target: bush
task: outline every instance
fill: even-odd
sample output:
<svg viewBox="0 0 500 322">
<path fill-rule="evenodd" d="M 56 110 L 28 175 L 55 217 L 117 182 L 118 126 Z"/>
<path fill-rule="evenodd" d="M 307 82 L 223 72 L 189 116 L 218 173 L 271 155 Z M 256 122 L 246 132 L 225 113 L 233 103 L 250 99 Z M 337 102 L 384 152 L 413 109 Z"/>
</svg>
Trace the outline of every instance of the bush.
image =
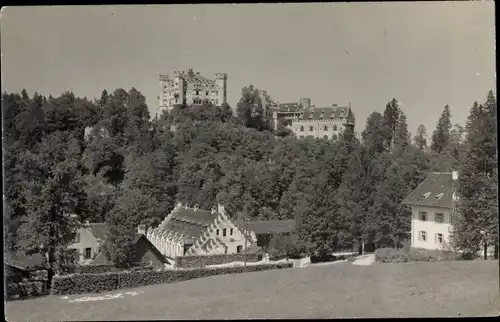
<svg viewBox="0 0 500 322">
<path fill-rule="evenodd" d="M 102 264 L 100 265 L 82 265 L 75 267 L 74 272 L 74 273 L 79 274 L 100 274 L 110 272 L 117 272 L 122 270 L 118 268 L 113 264 Z"/>
<path fill-rule="evenodd" d="M 433 250 L 422 249 L 414 248 L 409 249 L 409 261 L 425 261 L 429 262 L 440 261 L 451 261 L 458 260 L 462 259 L 462 255 L 459 253 L 451 251 Z"/>
<path fill-rule="evenodd" d="M 157 271 L 149 270 L 118 272 L 120 273 L 90 274 L 78 274 L 54 277 L 52 285 L 52 294 L 66 294 L 95 293 L 111 291 L 120 288 L 129 288 L 155 284 L 172 283 L 194 279 L 218 275 L 261 271 L 275 269 L 292 268 L 294 263 L 286 263 L 284 264 L 272 264 L 241 267 L 210 268 L 206 269 L 168 270 Z"/>
<path fill-rule="evenodd" d="M 22 297 L 35 296 L 42 295 L 43 285 L 42 281 L 30 281 L 32 282 L 11 283 L 7 284 L 6 290 L 8 299 L 16 296 Z"/>
<path fill-rule="evenodd" d="M 117 289 L 119 285 L 118 282 L 118 273 L 114 272 L 109 273 L 95 274 L 75 274 L 60 276 L 53 276 L 51 288 L 51 294 L 67 294 L 90 293 L 97 293 L 111 291 Z"/>
<path fill-rule="evenodd" d="M 322 256 L 316 256 L 314 255 L 310 257 L 311 261 L 312 264 L 316 263 L 329 262 L 337 261 L 346 259 L 346 257 L 345 255 L 341 255 L 337 256 L 329 254 L 326 254 Z"/>
<path fill-rule="evenodd" d="M 398 250 L 394 248 L 380 248 L 375 251 L 375 259 L 377 262 L 388 263 L 394 263 L 407 262 L 408 260 L 408 254 L 403 250 Z"/>
</svg>

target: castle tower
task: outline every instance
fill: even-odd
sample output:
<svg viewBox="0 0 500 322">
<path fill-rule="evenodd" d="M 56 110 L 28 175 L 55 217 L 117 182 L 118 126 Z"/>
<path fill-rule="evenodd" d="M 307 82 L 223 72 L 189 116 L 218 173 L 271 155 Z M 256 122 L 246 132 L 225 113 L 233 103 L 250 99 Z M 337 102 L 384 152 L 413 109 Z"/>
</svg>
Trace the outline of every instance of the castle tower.
<svg viewBox="0 0 500 322">
<path fill-rule="evenodd" d="M 175 71 L 174 73 L 173 82 L 173 93 L 174 97 L 172 106 L 171 108 L 176 105 L 183 104 L 184 104 L 185 99 L 184 90 L 185 83 L 184 85 L 184 80 L 182 76 L 184 72 Z"/>
<path fill-rule="evenodd" d="M 310 98 L 300 98 L 300 104 L 301 104 L 303 109 L 308 109 L 310 108 L 310 104 L 311 100 Z"/>
<path fill-rule="evenodd" d="M 159 75 L 160 96 L 158 98 L 158 106 L 160 113 L 160 115 L 163 110 L 168 109 L 168 97 L 167 99 L 168 85 L 169 79 L 168 75 Z"/>
<path fill-rule="evenodd" d="M 217 73 L 215 74 L 216 78 L 216 84 L 218 88 L 218 93 L 217 97 L 219 106 L 227 102 L 227 74 L 225 73 Z"/>
</svg>

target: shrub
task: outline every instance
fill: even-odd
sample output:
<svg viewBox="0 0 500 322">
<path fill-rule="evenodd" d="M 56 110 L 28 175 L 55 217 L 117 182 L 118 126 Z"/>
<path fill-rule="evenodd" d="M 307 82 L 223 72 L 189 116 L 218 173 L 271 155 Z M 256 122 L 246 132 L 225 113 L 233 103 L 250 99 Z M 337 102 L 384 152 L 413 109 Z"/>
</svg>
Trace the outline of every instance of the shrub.
<svg viewBox="0 0 500 322">
<path fill-rule="evenodd" d="M 7 288 L 6 289 L 7 293 L 7 297 L 10 298 L 14 296 L 24 297 L 33 296 L 37 296 L 42 294 L 43 287 L 43 283 L 40 281 L 30 281 L 32 282 L 11 283 L 7 284 Z"/>
<path fill-rule="evenodd" d="M 407 262 L 408 260 L 408 254 L 403 250 L 398 250 L 394 248 L 380 248 L 375 251 L 375 259 L 377 262 L 388 263 L 392 263 Z"/>
<path fill-rule="evenodd" d="M 328 254 L 326 254 L 322 256 L 316 256 L 314 255 L 310 257 L 311 259 L 311 263 L 334 262 L 333 261 L 345 260 L 347 256 L 343 255 L 337 255 L 339 256 Z"/>
<path fill-rule="evenodd" d="M 293 267 L 293 263 L 287 263 L 283 264 L 272 264 L 241 267 L 210 268 L 206 269 L 167 270 L 157 271 L 150 270 L 130 271 L 116 273 L 94 274 L 78 274 L 54 277 L 52 285 L 52 294 L 67 294 L 90 293 L 95 293 L 111 291 L 120 288 L 129 288 L 154 284 L 171 283 L 212 276 L 226 274 L 234 274 L 246 272 L 252 272 Z"/>
<path fill-rule="evenodd" d="M 119 285 L 118 282 L 118 273 L 114 272 L 98 274 L 75 274 L 60 276 L 54 276 L 51 287 L 51 294 L 67 294 L 90 293 L 97 293 L 111 291 L 117 289 Z"/>
<path fill-rule="evenodd" d="M 429 262 L 440 261 L 452 261 L 462 259 L 462 255 L 459 253 L 451 251 L 435 250 L 420 249 L 416 248 L 411 248 L 409 251 L 409 261 L 425 261 Z"/>
<path fill-rule="evenodd" d="M 99 265 L 82 265 L 78 266 L 74 269 L 74 273 L 79 274 L 100 274 L 110 272 L 117 272 L 122 270 L 118 268 L 113 264 L 101 264 Z"/>
</svg>

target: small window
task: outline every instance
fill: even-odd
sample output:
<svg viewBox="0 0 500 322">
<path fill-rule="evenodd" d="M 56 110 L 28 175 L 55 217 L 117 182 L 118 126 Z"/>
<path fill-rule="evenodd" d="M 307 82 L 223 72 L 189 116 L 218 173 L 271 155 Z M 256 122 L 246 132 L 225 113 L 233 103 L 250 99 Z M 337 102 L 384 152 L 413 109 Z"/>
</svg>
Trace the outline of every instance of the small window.
<svg viewBox="0 0 500 322">
<path fill-rule="evenodd" d="M 444 223 L 444 214 L 442 213 L 436 213 L 435 215 L 436 219 L 435 217 L 437 223 Z"/>
<path fill-rule="evenodd" d="M 325 125 L 323 130 L 326 131 L 328 131 L 328 127 Z"/>
<path fill-rule="evenodd" d="M 233 228 L 231 228 L 230 230 L 230 234 L 232 237 L 233 233 Z"/>
<path fill-rule="evenodd" d="M 237 253 L 241 253 L 242 252 L 242 248 L 244 248 L 240 245 L 238 245 L 237 248 Z"/>
<path fill-rule="evenodd" d="M 427 213 L 425 212 L 420 212 L 419 215 L 419 219 L 422 221 L 426 221 L 427 219 Z"/>
<path fill-rule="evenodd" d="M 219 229 L 216 229 L 216 235 L 219 236 L 220 234 L 220 233 Z"/>
<path fill-rule="evenodd" d="M 426 240 L 427 236 L 426 231 L 420 231 L 419 238 L 421 242 L 422 240 L 424 243 L 427 239 Z"/>
<path fill-rule="evenodd" d="M 195 93 L 195 95 L 199 95 L 199 90 L 196 90 Z"/>
<path fill-rule="evenodd" d="M 337 127 L 335 124 L 333 127 L 333 131 L 337 131 Z"/>
<path fill-rule="evenodd" d="M 302 131 L 304 131 L 304 127 L 302 125 L 300 128 L 300 131 L 304 132 Z"/>
<path fill-rule="evenodd" d="M 313 131 L 314 130 L 313 126 L 310 126 L 309 129 L 309 131 Z"/>
<path fill-rule="evenodd" d="M 207 90 L 206 93 L 207 97 L 209 94 L 209 92 Z"/>
<path fill-rule="evenodd" d="M 227 229 L 225 227 L 223 230 L 223 237 L 225 237 L 227 233 Z"/>
<path fill-rule="evenodd" d="M 90 259 L 91 257 L 91 248 L 85 248 L 84 254 L 84 258 L 86 259 Z"/>
<path fill-rule="evenodd" d="M 439 233 L 436 233 L 435 236 L 435 242 L 438 244 L 442 244 L 444 239 L 443 238 L 443 234 Z"/>
</svg>

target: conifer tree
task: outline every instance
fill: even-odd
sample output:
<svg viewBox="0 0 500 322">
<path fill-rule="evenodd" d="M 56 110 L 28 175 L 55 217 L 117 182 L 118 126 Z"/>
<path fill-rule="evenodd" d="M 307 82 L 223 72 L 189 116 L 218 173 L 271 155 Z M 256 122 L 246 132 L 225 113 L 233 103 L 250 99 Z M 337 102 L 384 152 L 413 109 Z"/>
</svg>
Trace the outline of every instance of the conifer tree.
<svg viewBox="0 0 500 322">
<path fill-rule="evenodd" d="M 414 139 L 414 142 L 417 147 L 421 150 L 423 150 L 427 148 L 427 132 L 425 126 L 422 124 L 420 124 L 417 129 Z"/>
<path fill-rule="evenodd" d="M 431 149 L 437 153 L 441 153 L 446 150 L 446 149 L 450 143 L 451 118 L 450 106 L 446 105 L 438 121 L 437 126 L 435 130 L 432 135 Z"/>
</svg>

